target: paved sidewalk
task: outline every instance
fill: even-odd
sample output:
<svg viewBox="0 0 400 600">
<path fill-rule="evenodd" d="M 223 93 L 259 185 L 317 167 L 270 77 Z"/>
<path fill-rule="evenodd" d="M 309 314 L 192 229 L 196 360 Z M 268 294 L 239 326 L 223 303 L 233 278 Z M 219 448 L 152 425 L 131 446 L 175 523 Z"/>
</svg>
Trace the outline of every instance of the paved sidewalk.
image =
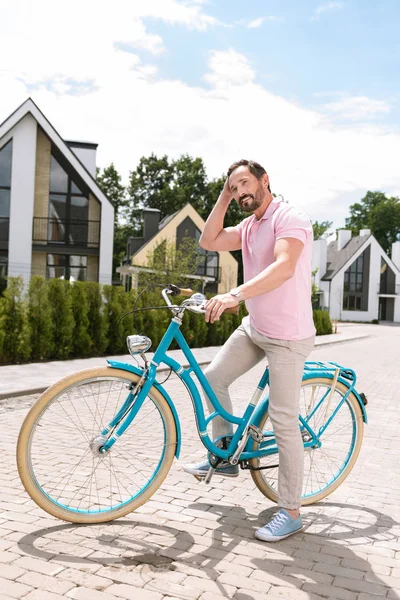
<svg viewBox="0 0 400 600">
<path fill-rule="evenodd" d="M 182 470 L 182 463 L 203 457 L 204 452 L 196 431 L 190 399 L 182 383 L 173 374 L 165 386 L 176 402 L 183 433 L 181 459 L 174 461 L 171 471 L 157 493 L 135 512 L 115 522 L 97 526 L 78 526 L 56 520 L 35 506 L 23 489 L 16 470 L 15 451 L 18 433 L 29 406 L 36 398 L 0 404 L 1 449 L 0 456 L 0 600 L 187 600 L 400 600 L 400 406 L 399 402 L 400 376 L 399 362 L 400 328 L 374 326 L 370 336 L 356 342 L 317 346 L 311 358 L 315 360 L 332 360 L 354 368 L 358 376 L 358 389 L 367 393 L 369 423 L 366 427 L 361 452 L 355 467 L 345 482 L 325 501 L 303 509 L 306 530 L 277 544 L 267 544 L 254 539 L 254 530 L 265 523 L 277 509 L 256 488 L 248 472 L 241 472 L 237 479 L 230 480 L 214 477 L 208 487 Z M 231 386 L 232 398 L 237 414 L 241 412 L 264 367 L 261 363 Z M 51 449 L 47 443 L 42 452 L 51 459 Z"/>
<path fill-rule="evenodd" d="M 107 358 L 124 362 L 133 362 L 130 354 L 121 356 L 99 357 L 84 359 L 76 359 L 65 361 L 55 361 L 43 363 L 33 363 L 20 365 L 0 366 L 0 399 L 42 392 L 54 383 L 66 376 L 83 369 L 105 366 Z M 320 336 L 316 337 L 316 347 L 364 338 L 376 333 L 375 325 L 354 325 L 344 324 L 339 326 L 337 334 Z M 193 348 L 193 352 L 200 365 L 209 364 L 220 348 L 219 347 Z M 175 359 L 184 366 L 188 364 L 181 350 L 175 350 L 168 353 Z M 160 367 L 160 371 L 167 369 L 165 365 Z M 152 353 L 147 354 L 151 357 Z"/>
</svg>

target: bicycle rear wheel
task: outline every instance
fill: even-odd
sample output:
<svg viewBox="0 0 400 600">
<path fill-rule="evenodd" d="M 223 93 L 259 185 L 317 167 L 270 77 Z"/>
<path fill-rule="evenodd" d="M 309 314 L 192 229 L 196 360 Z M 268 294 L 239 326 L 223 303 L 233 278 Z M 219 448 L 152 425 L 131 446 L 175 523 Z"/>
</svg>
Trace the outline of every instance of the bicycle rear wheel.
<svg viewBox="0 0 400 600">
<path fill-rule="evenodd" d="M 127 397 L 129 384 L 139 381 L 138 375 L 121 370 L 106 367 L 82 371 L 66 378 L 55 384 L 45 391 L 29 412 L 21 428 L 17 449 L 17 461 L 20 477 L 27 492 L 40 507 L 57 518 L 76 523 L 101 523 L 121 517 L 134 510 L 149 499 L 165 478 L 173 461 L 177 442 L 175 421 L 171 409 L 161 393 L 153 386 L 134 420 L 125 432 L 115 443 L 109 452 L 103 455 L 95 451 L 93 441 L 110 422 Z"/>
<path fill-rule="evenodd" d="M 320 437 L 321 447 L 316 449 L 306 448 L 304 459 L 304 473 L 302 497 L 302 505 L 314 504 L 329 495 L 341 484 L 351 471 L 357 459 L 362 443 L 364 426 L 361 408 L 354 394 L 350 393 L 327 428 Z M 300 398 L 300 413 L 302 417 L 309 420 L 309 425 L 316 434 L 320 427 L 329 419 L 349 389 L 339 381 L 332 396 L 328 401 L 329 394 L 332 384 L 332 379 L 326 378 L 315 378 L 302 382 Z M 275 464 L 272 468 L 256 471 L 251 471 L 252 478 L 261 492 L 274 502 L 278 502 L 278 487 L 279 465 L 278 454 L 274 454 L 249 461 L 251 467 L 267 467 Z M 272 433 L 272 427 L 267 410 L 262 419 L 259 428 Z M 308 432 L 302 431 L 303 439 L 307 438 Z M 255 441 L 253 449 L 257 449 L 258 445 Z M 325 395 L 325 398 L 318 408 L 320 401 Z"/>
</svg>

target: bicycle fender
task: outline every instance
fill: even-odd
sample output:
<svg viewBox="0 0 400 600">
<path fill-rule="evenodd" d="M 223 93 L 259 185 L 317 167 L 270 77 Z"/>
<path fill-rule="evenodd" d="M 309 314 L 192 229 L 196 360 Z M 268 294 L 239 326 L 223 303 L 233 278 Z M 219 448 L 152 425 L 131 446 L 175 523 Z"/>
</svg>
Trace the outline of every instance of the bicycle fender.
<svg viewBox="0 0 400 600">
<path fill-rule="evenodd" d="M 177 445 L 176 443 L 175 457 L 179 458 L 181 447 L 181 428 L 179 418 L 175 407 L 170 397 L 164 388 L 160 384 L 155 381 L 153 384 L 156 389 L 160 392 L 168 404 L 173 414 L 176 429 Z M 119 369 L 134 373 L 139 376 L 142 376 L 143 370 L 133 365 L 116 361 L 111 360 L 107 360 L 107 363 L 113 368 Z"/>
</svg>

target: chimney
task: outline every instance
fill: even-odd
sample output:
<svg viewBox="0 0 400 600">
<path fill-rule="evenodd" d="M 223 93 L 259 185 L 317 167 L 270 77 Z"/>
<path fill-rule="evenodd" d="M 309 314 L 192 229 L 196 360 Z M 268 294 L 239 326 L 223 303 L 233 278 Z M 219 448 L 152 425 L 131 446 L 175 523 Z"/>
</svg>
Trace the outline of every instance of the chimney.
<svg viewBox="0 0 400 600">
<path fill-rule="evenodd" d="M 161 212 L 159 209 L 147 208 L 143 209 L 144 231 L 143 237 L 145 242 L 146 242 L 158 232 Z"/>
<path fill-rule="evenodd" d="M 94 178 L 96 178 L 96 155 L 98 144 L 86 142 L 70 141 L 65 142 L 82 163 L 92 176 Z"/>
<path fill-rule="evenodd" d="M 400 269 L 400 241 L 397 241 L 392 244 L 391 257 L 392 262 L 393 262 L 398 269 Z"/>
<path fill-rule="evenodd" d="M 362 236 L 369 236 L 371 234 L 371 230 L 369 229 L 362 229 L 361 231 L 360 229 L 359 235 Z"/>
<path fill-rule="evenodd" d="M 312 271 L 318 268 L 317 272 L 315 276 L 315 281 L 316 285 L 319 285 L 320 279 L 325 275 L 327 266 L 327 243 L 326 239 L 321 239 L 313 241 L 312 258 Z"/>
<path fill-rule="evenodd" d="M 343 249 L 350 240 L 352 236 L 351 230 L 341 229 L 342 230 L 338 230 L 337 249 L 339 251 Z"/>
</svg>

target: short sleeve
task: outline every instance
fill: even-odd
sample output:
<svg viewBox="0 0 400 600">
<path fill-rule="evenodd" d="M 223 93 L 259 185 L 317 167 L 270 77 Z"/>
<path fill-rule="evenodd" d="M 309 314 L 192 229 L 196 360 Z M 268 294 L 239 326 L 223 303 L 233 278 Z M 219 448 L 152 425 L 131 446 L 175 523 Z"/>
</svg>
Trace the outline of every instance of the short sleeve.
<svg viewBox="0 0 400 600">
<path fill-rule="evenodd" d="M 300 240 L 304 244 L 310 235 L 312 236 L 312 226 L 308 217 L 302 211 L 291 208 L 278 215 L 275 225 L 275 238 L 276 240 L 284 238 L 295 238 Z"/>
<path fill-rule="evenodd" d="M 237 232 L 240 237 L 240 238 L 242 241 L 243 231 L 244 220 L 237 225 L 232 228 Z"/>
</svg>

